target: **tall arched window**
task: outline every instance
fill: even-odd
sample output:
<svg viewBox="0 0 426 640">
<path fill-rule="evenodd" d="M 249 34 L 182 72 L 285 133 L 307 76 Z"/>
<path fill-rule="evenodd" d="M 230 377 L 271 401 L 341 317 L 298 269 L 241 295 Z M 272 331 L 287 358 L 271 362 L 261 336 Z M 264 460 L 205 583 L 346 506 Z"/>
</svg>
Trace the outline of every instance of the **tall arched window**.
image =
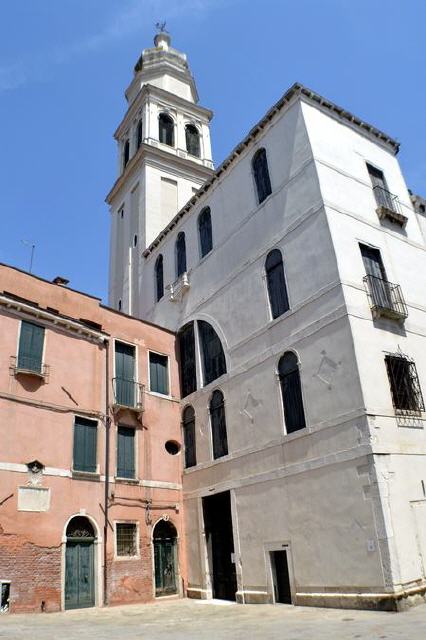
<svg viewBox="0 0 426 640">
<path fill-rule="evenodd" d="M 252 166 L 256 187 L 259 204 L 265 200 L 272 192 L 270 179 L 267 160 L 266 151 L 263 147 L 257 151 L 252 160 Z"/>
<path fill-rule="evenodd" d="M 267 256 L 265 264 L 268 292 L 272 315 L 274 319 L 286 312 L 289 308 L 288 296 L 287 293 L 284 273 L 284 269 L 281 252 L 277 249 L 273 249 Z"/>
<path fill-rule="evenodd" d="M 203 370 L 203 377 L 204 385 L 208 384 L 222 375 L 226 373 L 226 360 L 221 342 L 217 334 L 213 328 L 209 323 L 200 320 L 198 323 L 199 334 L 202 352 Z"/>
<path fill-rule="evenodd" d="M 179 350 L 180 375 L 181 389 L 181 393 L 182 397 L 185 397 L 196 390 L 197 386 L 196 371 L 195 344 L 194 327 L 194 323 L 190 322 L 180 329 L 178 334 Z"/>
<path fill-rule="evenodd" d="M 142 120 L 139 120 L 136 131 L 136 149 L 139 149 L 141 145 L 142 141 Z"/>
<path fill-rule="evenodd" d="M 187 269 L 186 264 L 186 249 L 185 234 L 184 232 L 180 232 L 177 237 L 176 244 L 176 277 L 178 277 L 185 273 Z"/>
<path fill-rule="evenodd" d="M 299 368 L 296 355 L 292 352 L 287 352 L 279 359 L 278 369 L 281 388 L 286 430 L 288 434 L 306 427 L 302 395 Z"/>
<path fill-rule="evenodd" d="M 155 283 L 156 301 L 159 301 L 163 297 L 164 293 L 164 289 L 163 266 L 163 257 L 161 253 L 157 258 L 155 264 Z"/>
<path fill-rule="evenodd" d="M 215 390 L 212 395 L 209 406 L 211 423 L 213 447 L 213 455 L 214 459 L 224 456 L 228 454 L 228 448 L 225 413 L 223 393 L 219 390 Z"/>
<path fill-rule="evenodd" d="M 125 168 L 128 163 L 130 155 L 130 143 L 128 139 L 127 139 L 124 144 L 123 151 L 123 169 Z"/>
<path fill-rule="evenodd" d="M 201 257 L 203 257 L 209 253 L 212 249 L 212 232 L 211 213 L 209 207 L 205 207 L 201 212 L 198 218 L 198 223 L 200 242 Z"/>
<path fill-rule="evenodd" d="M 170 116 L 165 113 L 161 113 L 159 116 L 159 141 L 164 144 L 174 147 L 174 124 L 173 120 Z"/>
<path fill-rule="evenodd" d="M 186 144 L 187 152 L 193 156 L 200 157 L 200 138 L 198 130 L 194 125 L 188 124 L 185 128 Z"/>
<path fill-rule="evenodd" d="M 184 450 L 185 458 L 185 469 L 196 465 L 196 452 L 195 429 L 195 413 L 192 406 L 187 406 L 183 413 L 183 431 L 185 452 Z"/>
</svg>

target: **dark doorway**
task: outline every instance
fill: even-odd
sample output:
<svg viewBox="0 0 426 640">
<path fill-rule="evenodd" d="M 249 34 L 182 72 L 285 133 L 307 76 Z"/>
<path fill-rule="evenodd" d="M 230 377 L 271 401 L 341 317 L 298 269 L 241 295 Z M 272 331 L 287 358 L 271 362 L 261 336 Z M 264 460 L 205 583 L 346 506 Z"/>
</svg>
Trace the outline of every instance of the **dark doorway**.
<svg viewBox="0 0 426 640">
<path fill-rule="evenodd" d="M 95 606 L 94 571 L 94 549 L 95 533 L 91 524 L 87 518 L 78 516 L 70 521 L 66 531 L 67 538 L 65 560 L 65 609 L 70 609 L 90 607 Z"/>
<path fill-rule="evenodd" d="M 278 603 L 291 604 L 292 602 L 289 573 L 287 551 L 283 550 L 271 551 L 271 562 L 273 581 L 275 602 Z"/>
<path fill-rule="evenodd" d="M 155 526 L 153 534 L 155 572 L 155 590 L 156 596 L 172 595 L 177 593 L 177 532 L 172 522 L 161 520 Z"/>
<path fill-rule="evenodd" d="M 210 567 L 212 575 L 213 597 L 219 599 L 235 601 L 236 597 L 237 585 L 234 557 L 234 546 L 231 509 L 230 492 L 223 492 L 203 499 L 204 522 Z"/>
</svg>

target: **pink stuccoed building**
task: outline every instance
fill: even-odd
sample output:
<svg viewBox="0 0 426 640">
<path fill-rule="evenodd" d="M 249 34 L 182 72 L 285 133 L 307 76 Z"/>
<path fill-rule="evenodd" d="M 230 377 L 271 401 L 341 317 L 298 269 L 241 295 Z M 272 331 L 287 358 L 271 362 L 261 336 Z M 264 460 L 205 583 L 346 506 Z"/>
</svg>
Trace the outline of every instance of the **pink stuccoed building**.
<svg viewBox="0 0 426 640">
<path fill-rule="evenodd" d="M 52 283 L 7 266 L 0 265 L 0 528 L 0 577 L 3 611 L 50 611 L 100 605 L 148 601 L 158 595 L 182 594 L 185 587 L 185 558 L 182 540 L 181 449 L 178 375 L 174 333 L 103 306 L 97 298 L 70 289 L 61 277 Z"/>
</svg>

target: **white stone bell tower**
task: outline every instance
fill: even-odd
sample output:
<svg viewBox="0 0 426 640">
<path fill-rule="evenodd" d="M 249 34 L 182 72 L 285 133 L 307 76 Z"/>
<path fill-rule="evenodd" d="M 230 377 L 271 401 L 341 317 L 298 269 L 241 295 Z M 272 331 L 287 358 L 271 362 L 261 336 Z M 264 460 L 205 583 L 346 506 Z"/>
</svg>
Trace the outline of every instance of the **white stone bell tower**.
<svg viewBox="0 0 426 640">
<path fill-rule="evenodd" d="M 118 145 L 118 177 L 106 199 L 110 206 L 111 224 L 109 279 L 109 305 L 135 316 L 140 316 L 139 301 L 144 262 L 143 251 L 156 237 L 213 172 L 209 126 L 213 112 L 198 105 L 198 96 L 195 83 L 188 66 L 186 55 L 171 47 L 169 34 L 163 31 L 154 36 L 154 48 L 145 49 L 134 67 L 134 77 L 125 93 L 129 108 L 114 135 Z"/>
</svg>

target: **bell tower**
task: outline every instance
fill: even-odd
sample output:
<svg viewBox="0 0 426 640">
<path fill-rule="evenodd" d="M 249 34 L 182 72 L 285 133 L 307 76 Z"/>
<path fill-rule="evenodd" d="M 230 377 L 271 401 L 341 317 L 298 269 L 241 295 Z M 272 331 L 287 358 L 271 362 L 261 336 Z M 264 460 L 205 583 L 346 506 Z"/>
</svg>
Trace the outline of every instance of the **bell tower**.
<svg viewBox="0 0 426 640">
<path fill-rule="evenodd" d="M 125 93 L 128 108 L 114 135 L 118 148 L 118 176 L 106 199 L 110 207 L 111 223 L 109 277 L 109 305 L 134 316 L 140 316 L 139 298 L 140 286 L 143 276 L 143 251 L 212 174 L 213 168 L 209 128 L 212 112 L 198 104 L 198 93 L 185 54 L 171 47 L 171 36 L 162 29 L 154 38 L 154 47 L 143 51 L 134 68 L 134 76 Z"/>
</svg>

